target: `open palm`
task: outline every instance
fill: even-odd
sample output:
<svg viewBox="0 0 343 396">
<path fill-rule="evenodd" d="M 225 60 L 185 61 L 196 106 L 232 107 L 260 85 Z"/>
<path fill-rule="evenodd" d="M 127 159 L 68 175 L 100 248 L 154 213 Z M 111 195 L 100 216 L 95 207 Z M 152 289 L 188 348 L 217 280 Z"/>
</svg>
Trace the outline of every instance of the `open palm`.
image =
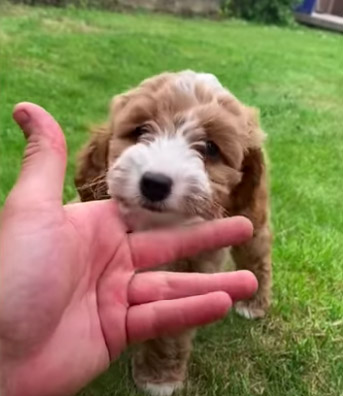
<svg viewBox="0 0 343 396">
<path fill-rule="evenodd" d="M 242 218 L 213 222 L 175 232 L 165 231 L 129 234 L 119 215 L 114 201 L 79 203 L 62 206 L 62 192 L 66 160 L 65 137 L 54 119 L 40 107 L 26 103 L 16 106 L 14 115 L 28 139 L 22 170 L 18 181 L 7 200 L 1 216 L 0 239 L 0 324 L 1 380 L 6 395 L 37 396 L 64 395 L 74 393 L 105 369 L 129 343 L 137 342 L 215 320 L 223 317 L 234 299 L 250 297 L 257 287 L 255 278 L 248 271 L 210 275 L 155 272 L 136 273 L 136 269 L 144 269 L 205 250 L 242 242 L 251 235 L 251 224 Z"/>
</svg>

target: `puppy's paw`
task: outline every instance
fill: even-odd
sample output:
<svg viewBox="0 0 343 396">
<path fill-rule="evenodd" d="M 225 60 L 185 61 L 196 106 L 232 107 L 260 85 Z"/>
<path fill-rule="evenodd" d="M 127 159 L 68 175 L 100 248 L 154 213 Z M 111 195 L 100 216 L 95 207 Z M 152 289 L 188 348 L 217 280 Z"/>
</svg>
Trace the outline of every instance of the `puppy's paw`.
<svg viewBox="0 0 343 396">
<path fill-rule="evenodd" d="M 235 304 L 235 310 L 237 314 L 247 319 L 253 320 L 254 319 L 259 319 L 265 317 L 266 313 L 266 309 L 263 308 L 258 302 L 254 300 L 249 300 L 251 301 L 240 301 Z"/>
<path fill-rule="evenodd" d="M 158 383 L 146 383 L 143 388 L 143 389 L 152 396 L 170 396 L 176 391 L 182 389 L 183 385 L 184 384 L 180 381 L 176 381 L 178 382 L 161 383 L 157 384 Z"/>
</svg>

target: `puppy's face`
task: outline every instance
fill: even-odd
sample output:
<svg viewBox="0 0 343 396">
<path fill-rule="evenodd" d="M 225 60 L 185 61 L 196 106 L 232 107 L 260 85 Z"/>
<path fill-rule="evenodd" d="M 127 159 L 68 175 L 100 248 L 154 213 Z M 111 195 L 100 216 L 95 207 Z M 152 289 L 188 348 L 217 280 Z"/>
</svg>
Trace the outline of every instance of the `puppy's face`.
<svg viewBox="0 0 343 396">
<path fill-rule="evenodd" d="M 229 207 L 232 194 L 242 180 L 244 159 L 249 150 L 259 149 L 263 133 L 258 129 L 251 110 L 241 104 L 234 96 L 224 89 L 214 76 L 187 71 L 178 73 L 163 74 L 145 81 L 136 89 L 115 98 L 111 110 L 107 181 L 109 194 L 127 207 L 136 210 L 147 211 L 153 215 L 163 215 L 170 214 L 187 218 L 198 216 L 205 219 L 223 216 Z"/>
</svg>

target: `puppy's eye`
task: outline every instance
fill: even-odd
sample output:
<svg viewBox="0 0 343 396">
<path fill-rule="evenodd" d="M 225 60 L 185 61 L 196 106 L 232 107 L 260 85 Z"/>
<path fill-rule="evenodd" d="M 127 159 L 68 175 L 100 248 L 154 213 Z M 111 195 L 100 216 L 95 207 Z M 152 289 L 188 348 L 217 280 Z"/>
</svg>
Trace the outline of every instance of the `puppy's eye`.
<svg viewBox="0 0 343 396">
<path fill-rule="evenodd" d="M 205 156 L 211 159 L 217 159 L 220 155 L 220 151 L 217 145 L 212 141 L 207 141 L 206 143 Z"/>
<path fill-rule="evenodd" d="M 144 125 L 136 127 L 130 134 L 130 138 L 131 137 L 136 140 L 137 140 L 143 135 L 148 132 L 147 127 Z"/>
</svg>

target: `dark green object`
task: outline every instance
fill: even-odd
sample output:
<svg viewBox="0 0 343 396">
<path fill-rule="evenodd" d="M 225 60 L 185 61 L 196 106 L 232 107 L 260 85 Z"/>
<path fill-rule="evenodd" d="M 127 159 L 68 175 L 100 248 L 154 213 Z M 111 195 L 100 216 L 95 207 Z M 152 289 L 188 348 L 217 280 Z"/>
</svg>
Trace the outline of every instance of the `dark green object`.
<svg viewBox="0 0 343 396">
<path fill-rule="evenodd" d="M 223 7 L 224 14 L 230 16 L 263 23 L 274 24 L 286 24 L 292 20 L 292 12 L 295 5 L 300 2 L 296 0 L 224 0 Z"/>
</svg>

